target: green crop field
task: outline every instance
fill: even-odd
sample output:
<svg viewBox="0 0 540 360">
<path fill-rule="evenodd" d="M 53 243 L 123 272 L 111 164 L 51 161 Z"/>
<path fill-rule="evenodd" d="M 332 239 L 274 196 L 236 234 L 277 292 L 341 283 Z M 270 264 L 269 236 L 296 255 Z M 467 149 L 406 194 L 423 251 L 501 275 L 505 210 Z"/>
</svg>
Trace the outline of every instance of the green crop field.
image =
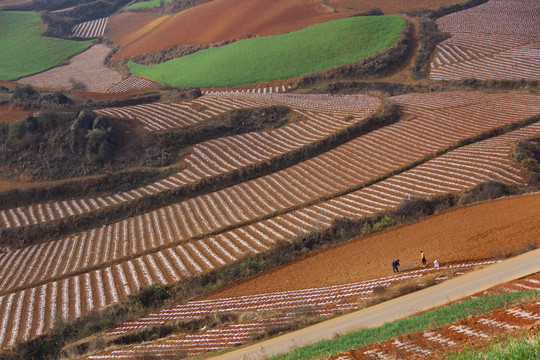
<svg viewBox="0 0 540 360">
<path fill-rule="evenodd" d="M 160 6 L 160 1 L 162 0 L 150 0 L 152 1 L 147 1 L 139 2 L 132 4 L 124 8 L 123 10 L 130 10 L 146 8 L 155 7 Z M 174 0 L 164 0 L 164 4 L 172 1 Z"/>
<path fill-rule="evenodd" d="M 165 84 L 176 86 L 221 87 L 234 86 L 299 76 L 353 62 L 370 56 L 393 46 L 406 22 L 402 17 L 394 15 L 374 16 L 352 17 L 311 26 L 304 29 L 286 34 L 242 40 L 225 46 L 212 48 L 156 65 L 141 65 L 129 61 L 129 67 L 132 73 Z"/>
<path fill-rule="evenodd" d="M 89 48 L 92 44 L 92 40 L 82 41 L 72 41 L 45 37 L 41 36 L 43 24 L 38 15 L 32 12 L 21 12 L 1 11 L 0 16 L 0 80 L 13 80 L 46 70 L 59 64 L 64 60 Z"/>
</svg>

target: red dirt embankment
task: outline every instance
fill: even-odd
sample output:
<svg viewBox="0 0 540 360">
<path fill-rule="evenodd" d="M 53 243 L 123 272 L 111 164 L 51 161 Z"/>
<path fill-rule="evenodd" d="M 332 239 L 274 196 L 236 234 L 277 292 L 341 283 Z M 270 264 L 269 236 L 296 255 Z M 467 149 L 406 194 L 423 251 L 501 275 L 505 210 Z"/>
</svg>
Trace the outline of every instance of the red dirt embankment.
<svg viewBox="0 0 540 360">
<path fill-rule="evenodd" d="M 392 273 L 391 262 L 399 257 L 402 268 L 420 261 L 420 250 L 424 250 L 429 264 L 436 259 L 442 264 L 460 262 L 467 260 L 492 258 L 515 253 L 533 243 L 540 244 L 540 193 L 500 199 L 456 208 L 419 221 L 365 237 L 355 239 L 277 268 L 210 294 L 204 298 L 216 298 L 317 287 L 348 283 L 386 276 Z"/>
<path fill-rule="evenodd" d="M 24 118 L 32 113 L 37 110 L 25 110 L 21 108 L 12 108 L 9 104 L 5 103 L 0 105 L 0 123 L 6 123 L 18 120 Z"/>
<path fill-rule="evenodd" d="M 303 28 L 311 25 L 350 16 L 351 12 L 334 12 L 325 7 L 317 0 L 214 0 L 214 1 L 195 7 L 170 16 L 144 22 L 139 23 L 139 30 L 135 31 L 134 23 L 137 17 L 124 15 L 113 17 L 110 21 L 107 36 L 113 39 L 115 44 L 125 47 L 113 56 L 119 58 L 126 58 L 179 45 L 217 43 L 227 40 L 244 38 L 249 35 L 253 37 L 285 33 Z M 130 33 L 121 30 L 123 20 L 131 19 L 134 31 Z"/>
</svg>

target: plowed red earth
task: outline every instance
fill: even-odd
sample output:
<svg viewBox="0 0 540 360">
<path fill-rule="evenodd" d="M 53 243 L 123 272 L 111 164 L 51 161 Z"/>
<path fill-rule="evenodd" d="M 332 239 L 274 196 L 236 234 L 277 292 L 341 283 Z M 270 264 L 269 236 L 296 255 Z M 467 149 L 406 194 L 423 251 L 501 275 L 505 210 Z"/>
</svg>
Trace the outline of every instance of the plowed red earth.
<svg viewBox="0 0 540 360">
<path fill-rule="evenodd" d="M 21 108 L 13 108 L 8 104 L 0 104 L 0 123 L 5 123 L 15 121 L 25 117 L 29 115 L 34 111 L 31 110 L 25 110 Z"/>
<path fill-rule="evenodd" d="M 418 262 L 420 249 L 424 251 L 429 263 L 436 259 L 442 264 L 482 259 L 488 259 L 515 254 L 532 243 L 540 241 L 540 193 L 507 198 L 456 208 L 417 222 L 365 237 L 358 238 L 298 260 L 208 295 L 206 298 L 216 298 L 335 285 L 381 277 L 392 273 L 391 262 L 399 257 L 403 269 Z"/>
<path fill-rule="evenodd" d="M 117 30 L 121 25 L 115 23 L 122 22 L 120 17 L 111 19 L 107 36 L 112 38 L 116 44 L 125 47 L 115 54 L 115 58 L 126 58 L 179 45 L 215 43 L 233 39 L 241 39 L 249 34 L 253 37 L 285 33 L 312 25 L 349 16 L 351 12 L 334 12 L 325 7 L 317 0 L 249 0 L 215 0 L 210 2 L 167 17 L 154 20 L 141 25 L 140 30 L 129 33 L 123 30 Z M 128 19 L 136 19 L 135 16 Z"/>
<path fill-rule="evenodd" d="M 385 0 L 380 0 L 376 1 L 370 0 L 328 0 L 327 3 L 335 8 L 339 11 L 354 9 L 358 12 L 364 12 L 374 7 L 380 8 L 385 14 L 389 14 L 414 11 L 414 10 L 429 9 L 436 9 L 442 6 L 448 6 L 463 2 L 462 0 L 415 0 L 407 1 Z"/>
</svg>

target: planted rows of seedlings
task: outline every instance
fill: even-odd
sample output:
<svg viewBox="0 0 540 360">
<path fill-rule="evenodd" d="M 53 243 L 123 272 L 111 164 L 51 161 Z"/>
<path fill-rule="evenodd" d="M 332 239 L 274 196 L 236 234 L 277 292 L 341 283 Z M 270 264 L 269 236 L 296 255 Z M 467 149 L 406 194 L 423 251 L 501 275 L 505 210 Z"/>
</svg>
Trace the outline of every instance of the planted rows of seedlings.
<svg viewBox="0 0 540 360">
<path fill-rule="evenodd" d="M 99 37 L 104 35 L 106 27 L 108 21 L 108 17 L 98 19 L 94 20 L 85 22 L 78 24 L 73 27 L 72 33 L 74 37 L 83 38 L 94 38 Z"/>
<path fill-rule="evenodd" d="M 540 4 L 534 0 L 491 0 L 486 3 L 472 8 L 447 15 L 435 21 L 440 31 L 450 33 L 451 37 L 437 45 L 431 65 L 430 78 L 438 80 L 459 80 L 463 78 L 475 78 L 480 80 L 499 79 L 528 79 L 535 80 L 540 77 L 540 19 L 537 14 L 540 10 Z"/>
<path fill-rule="evenodd" d="M 192 240 L 178 244 L 170 243 L 168 236 L 175 237 L 180 229 L 182 218 L 175 217 L 165 220 L 149 215 L 144 231 L 154 235 L 143 238 L 140 234 L 120 239 L 131 226 L 117 224 L 92 231 L 94 235 L 85 233 L 69 239 L 48 244 L 42 259 L 55 259 L 27 265 L 34 267 L 34 271 L 24 273 L 34 279 L 20 278 L 11 269 L 37 250 L 22 249 L 17 257 L 1 256 L 0 260 L 4 278 L 9 279 L 10 284 L 25 284 L 26 290 L 3 292 L 2 301 L 12 301 L 23 296 L 33 298 L 30 294 L 43 294 L 39 304 L 48 303 L 52 306 L 47 312 L 48 320 L 31 330 L 19 325 L 10 328 L 10 332 L 4 336 L 2 346 L 25 339 L 28 331 L 35 335 L 50 329 L 52 319 L 61 316 L 69 319 L 123 299 L 137 292 L 139 287 L 157 281 L 168 285 L 185 277 L 201 273 L 229 264 L 249 252 L 259 252 L 273 247 L 278 240 L 290 240 L 314 230 L 328 228 L 335 219 L 343 217 L 357 218 L 395 207 L 405 198 L 411 196 L 426 196 L 471 188 L 489 179 L 507 182 L 525 181 L 513 176 L 508 180 L 504 174 L 520 174 L 522 170 L 509 158 L 514 142 L 540 134 L 540 125 L 536 124 L 504 135 L 455 150 L 415 168 L 363 189 L 316 205 L 198 240 Z M 39 303 L 35 301 L 33 306 L 3 306 L 2 318 L 12 324 L 19 322 L 26 324 L 40 312 L 35 308 Z M 107 259 L 114 262 L 114 254 L 142 245 L 138 240 L 149 242 L 151 246 L 157 246 L 156 240 L 163 241 L 162 250 L 128 259 L 117 258 L 117 263 L 107 266 Z M 461 166 L 450 165 L 445 167 L 444 155 L 454 157 L 456 153 L 463 153 Z M 502 173 L 482 173 L 477 170 L 491 168 L 501 168 Z M 490 149 L 496 150 L 488 156 L 482 157 Z M 102 265 L 93 270 L 90 263 Z M 425 176 L 419 178 L 418 173 L 425 170 Z M 35 274 L 47 273 L 37 279 Z M 54 279 L 54 274 L 60 274 L 58 281 Z M 86 243 L 80 243 L 86 234 Z"/>
</svg>

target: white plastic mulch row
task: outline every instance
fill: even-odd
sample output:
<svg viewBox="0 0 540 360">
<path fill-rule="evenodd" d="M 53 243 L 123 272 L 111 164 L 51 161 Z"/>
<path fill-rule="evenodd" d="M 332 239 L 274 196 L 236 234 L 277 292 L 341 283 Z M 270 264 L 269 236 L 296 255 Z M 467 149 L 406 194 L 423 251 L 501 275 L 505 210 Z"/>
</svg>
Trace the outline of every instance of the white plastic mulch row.
<svg viewBox="0 0 540 360">
<path fill-rule="evenodd" d="M 72 30 L 73 36 L 81 38 L 93 38 L 103 36 L 105 32 L 106 26 L 108 21 L 108 17 L 102 18 L 77 24 Z"/>
</svg>

